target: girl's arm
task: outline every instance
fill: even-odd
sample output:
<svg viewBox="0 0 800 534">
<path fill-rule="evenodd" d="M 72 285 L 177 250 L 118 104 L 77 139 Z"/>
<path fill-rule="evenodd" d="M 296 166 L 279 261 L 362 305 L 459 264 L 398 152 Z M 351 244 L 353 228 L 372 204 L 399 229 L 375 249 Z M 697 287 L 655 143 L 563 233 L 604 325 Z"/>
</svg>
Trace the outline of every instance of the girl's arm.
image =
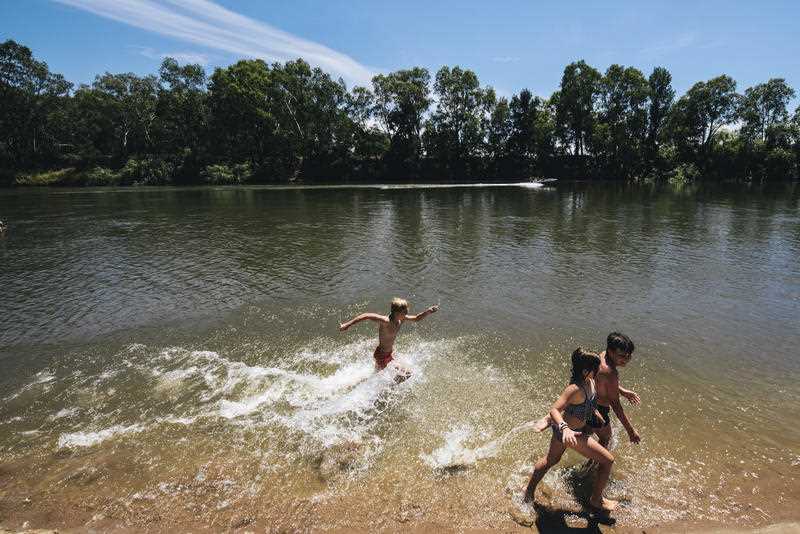
<svg viewBox="0 0 800 534">
<path fill-rule="evenodd" d="M 439 307 L 437 304 L 428 308 L 420 314 L 416 315 L 406 315 L 406 320 L 414 321 L 415 322 L 420 320 L 429 315 L 438 311 Z"/>
<path fill-rule="evenodd" d="M 550 409 L 550 416 L 552 420 L 561 431 L 563 444 L 577 444 L 576 433 L 569 428 L 564 421 L 561 413 L 570 402 L 572 398 L 580 389 L 576 384 L 569 384 L 565 389 Z"/>
<path fill-rule="evenodd" d="M 377 322 L 388 322 L 388 317 L 381 315 L 373 313 L 363 313 L 350 320 L 340 325 L 339 328 L 340 331 L 345 331 L 351 326 L 355 324 L 365 320 L 369 320 Z"/>
</svg>

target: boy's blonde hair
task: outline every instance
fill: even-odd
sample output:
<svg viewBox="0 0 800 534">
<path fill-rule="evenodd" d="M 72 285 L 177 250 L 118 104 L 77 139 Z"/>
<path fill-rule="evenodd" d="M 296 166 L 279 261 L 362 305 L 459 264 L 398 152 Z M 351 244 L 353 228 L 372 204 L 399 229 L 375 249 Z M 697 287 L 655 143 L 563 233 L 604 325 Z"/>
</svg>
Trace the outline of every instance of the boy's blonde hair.
<svg viewBox="0 0 800 534">
<path fill-rule="evenodd" d="M 407 314 L 409 310 L 409 304 L 407 300 L 400 298 L 395 298 L 391 300 L 390 318 L 394 317 L 395 313 L 400 312 L 404 312 Z"/>
</svg>

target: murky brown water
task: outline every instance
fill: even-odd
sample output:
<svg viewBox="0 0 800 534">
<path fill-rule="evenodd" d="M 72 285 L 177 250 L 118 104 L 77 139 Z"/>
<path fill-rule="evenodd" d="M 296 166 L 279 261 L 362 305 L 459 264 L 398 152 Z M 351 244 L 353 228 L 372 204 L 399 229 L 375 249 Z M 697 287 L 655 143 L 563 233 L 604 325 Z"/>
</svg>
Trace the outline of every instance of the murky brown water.
<svg viewBox="0 0 800 534">
<path fill-rule="evenodd" d="M 641 394 L 643 406 L 626 408 L 644 442 L 631 446 L 618 424 L 610 495 L 623 500 L 615 522 L 622 530 L 668 525 L 761 525 L 799 517 L 800 431 L 794 421 L 800 405 L 800 328 L 800 186 L 666 189 L 640 186 L 564 184 L 557 187 L 379 188 L 246 188 L 0 191 L 0 216 L 11 228 L 0 240 L 0 525 L 151 529 L 298 528 L 513 528 L 509 511 L 535 457 L 546 450 L 549 438 L 518 427 L 544 413 L 568 379 L 568 354 L 578 345 L 600 349 L 609 330 L 620 329 L 635 339 L 637 350 L 621 381 Z M 365 324 L 339 334 L 337 324 L 362 310 L 383 311 L 392 295 L 409 297 L 415 310 L 439 302 L 442 311 L 417 325 L 404 325 L 397 346 L 399 358 L 414 370 L 414 378 L 399 386 L 372 370 L 373 329 Z M 583 525 L 578 502 L 590 483 L 578 457 L 569 455 L 546 478 L 539 525 Z"/>
</svg>

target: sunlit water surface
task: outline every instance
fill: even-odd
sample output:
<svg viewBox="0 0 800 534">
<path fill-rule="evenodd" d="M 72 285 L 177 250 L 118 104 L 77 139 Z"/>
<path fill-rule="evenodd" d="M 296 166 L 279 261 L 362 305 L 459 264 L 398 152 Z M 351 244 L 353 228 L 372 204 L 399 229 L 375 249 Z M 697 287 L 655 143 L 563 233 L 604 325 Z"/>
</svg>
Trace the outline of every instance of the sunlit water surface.
<svg viewBox="0 0 800 534">
<path fill-rule="evenodd" d="M 577 345 L 601 350 L 606 333 L 617 328 L 632 336 L 638 347 L 621 383 L 641 393 L 643 405 L 625 408 L 644 440 L 634 447 L 615 421 L 615 465 L 608 494 L 623 501 L 615 516 L 619 528 L 709 524 L 759 525 L 797 517 L 800 434 L 795 416 L 800 404 L 800 328 L 800 187 L 670 188 L 565 183 L 556 187 L 481 187 L 239 188 L 0 191 L 0 216 L 10 227 L 0 241 L 0 522 L 9 526 L 130 527 L 169 530 L 172 524 L 211 529 L 266 526 L 322 528 L 507 527 L 534 458 L 546 451 L 550 434 L 534 434 L 525 424 L 545 413 L 568 379 L 568 355 Z M 442 310 L 419 324 L 405 324 L 396 344 L 398 360 L 413 370 L 413 378 L 400 385 L 372 368 L 375 328 L 366 323 L 339 334 L 337 324 L 364 310 L 385 312 L 392 296 L 406 296 L 416 311 L 438 303 Z M 592 477 L 571 452 L 544 480 L 539 515 L 549 521 L 577 522 Z"/>
</svg>

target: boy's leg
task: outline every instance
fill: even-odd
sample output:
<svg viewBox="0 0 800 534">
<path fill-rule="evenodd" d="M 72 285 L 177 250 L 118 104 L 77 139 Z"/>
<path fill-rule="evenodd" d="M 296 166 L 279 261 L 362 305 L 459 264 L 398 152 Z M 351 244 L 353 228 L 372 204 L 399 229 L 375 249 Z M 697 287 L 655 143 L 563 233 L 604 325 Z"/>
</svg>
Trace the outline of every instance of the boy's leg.
<svg viewBox="0 0 800 534">
<path fill-rule="evenodd" d="M 592 437 L 587 438 L 582 436 L 578 441 L 576 446 L 572 447 L 581 454 L 599 464 L 598 470 L 589 502 L 591 506 L 606 511 L 610 511 L 614 509 L 618 503 L 612 500 L 603 498 L 602 494 L 607 484 L 614 461 L 614 457 L 607 449 L 603 447 Z"/>
<path fill-rule="evenodd" d="M 612 437 L 612 428 L 610 424 L 608 424 L 602 427 L 593 429 L 598 439 L 600 445 L 607 449 Z"/>
<path fill-rule="evenodd" d="M 546 473 L 551 467 L 559 462 L 566 448 L 554 433 L 551 439 L 550 446 L 547 455 L 536 462 L 534 468 L 531 478 L 524 492 L 524 502 L 528 503 L 533 501 L 536 487 Z"/>
</svg>

